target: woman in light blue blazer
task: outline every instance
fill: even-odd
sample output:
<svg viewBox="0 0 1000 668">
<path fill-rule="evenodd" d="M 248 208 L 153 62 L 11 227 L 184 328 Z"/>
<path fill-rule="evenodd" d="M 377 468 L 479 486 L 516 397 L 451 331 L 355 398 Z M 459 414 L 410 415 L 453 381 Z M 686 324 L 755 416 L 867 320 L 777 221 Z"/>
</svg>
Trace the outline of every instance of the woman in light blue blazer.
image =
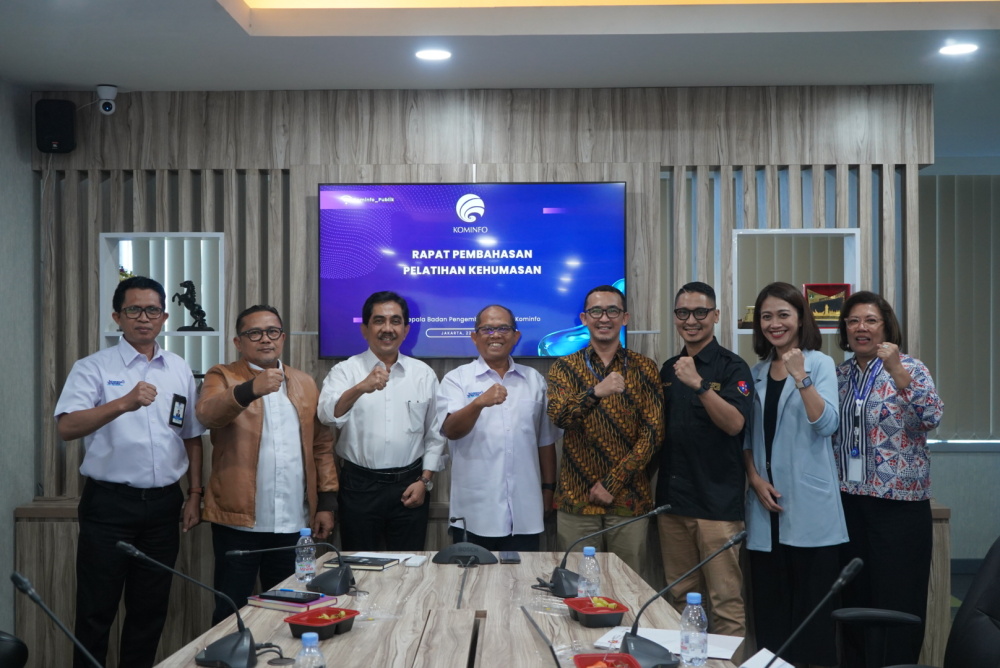
<svg viewBox="0 0 1000 668">
<path fill-rule="evenodd" d="M 791 284 L 778 282 L 765 286 L 756 299 L 753 326 L 754 349 L 762 361 L 750 370 L 756 389 L 751 422 L 746 432 L 744 451 L 749 487 L 746 505 L 747 548 L 750 562 L 753 610 L 758 646 L 776 651 L 829 590 L 839 574 L 839 544 L 848 541 L 831 438 L 839 424 L 837 381 L 833 359 L 819 351 L 822 338 L 803 294 Z M 781 658 L 798 665 L 832 666 L 837 663 L 834 626 L 829 615 L 831 604 L 814 618 Z"/>
</svg>

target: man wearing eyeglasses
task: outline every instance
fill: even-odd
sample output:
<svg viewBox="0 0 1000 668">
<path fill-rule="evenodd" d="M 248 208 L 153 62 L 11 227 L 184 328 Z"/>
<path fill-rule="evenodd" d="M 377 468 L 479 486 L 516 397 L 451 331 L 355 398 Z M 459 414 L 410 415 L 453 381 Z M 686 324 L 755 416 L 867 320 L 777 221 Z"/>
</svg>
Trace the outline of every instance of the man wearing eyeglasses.
<svg viewBox="0 0 1000 668">
<path fill-rule="evenodd" d="M 424 550 L 429 513 L 429 500 L 434 474 L 446 465 L 445 438 L 441 435 L 435 406 L 438 381 L 435 372 L 425 363 L 398 352 L 410 329 L 408 303 L 395 292 L 384 291 L 371 294 L 362 307 L 361 333 L 369 345 L 366 351 L 334 365 L 324 381 L 318 408 L 319 420 L 340 430 L 336 450 L 342 461 L 339 498 L 342 547 L 348 551 L 385 549 L 395 552 Z"/>
<path fill-rule="evenodd" d="M 547 391 L 544 377 L 534 369 L 514 363 L 511 353 L 520 337 L 513 313 L 504 306 L 490 305 L 477 314 L 471 338 L 479 354 L 478 359 L 446 373 L 438 391 L 437 404 L 442 434 L 449 439 L 452 462 L 450 515 L 464 518 L 464 526 L 454 522 L 450 529 L 454 542 L 469 541 L 492 551 L 538 551 L 544 526 L 544 513 L 552 510 L 556 471 L 555 442 L 561 433 L 546 415 Z"/>
<path fill-rule="evenodd" d="M 338 480 L 333 455 L 333 434 L 316 417 L 319 389 L 311 376 L 280 361 L 286 337 L 280 315 L 273 306 L 255 304 L 237 316 L 234 344 L 241 357 L 237 362 L 217 365 L 208 370 L 196 408 L 198 418 L 210 431 L 213 445 L 211 474 L 205 496 L 204 518 L 212 523 L 215 588 L 228 595 L 240 607 L 244 606 L 259 576 L 262 590 L 270 590 L 294 571 L 295 551 L 289 550 L 227 558 L 228 550 L 257 550 L 296 545 L 302 527 L 311 527 L 316 540 L 326 539 L 333 528 L 337 502 Z M 217 624 L 233 612 L 229 604 L 217 597 L 212 623 Z"/>
<path fill-rule="evenodd" d="M 725 543 L 732 536 L 743 529 L 745 474 L 742 456 L 742 432 L 751 412 L 753 385 L 748 365 L 735 353 L 720 346 L 713 333 L 719 318 L 714 288 L 702 282 L 691 282 L 680 288 L 674 300 L 674 326 L 684 345 L 680 354 L 666 361 L 660 371 L 665 397 L 665 437 L 661 453 L 655 503 L 672 505 L 670 513 L 657 516 L 665 578 L 671 583 Z M 725 551 L 672 589 L 667 598 L 678 611 L 683 611 L 687 592 L 707 593 L 710 632 L 719 634 L 745 636 L 745 618 L 738 547 Z"/>
<path fill-rule="evenodd" d="M 620 332 L 630 322 L 624 294 L 612 285 L 595 287 L 586 295 L 581 320 L 590 333 L 590 343 L 586 348 L 556 361 L 551 368 L 548 379 L 549 402 L 548 413 L 558 427 L 564 429 L 563 458 L 556 497 L 558 538 L 563 549 L 587 534 L 622 523 L 652 510 L 652 494 L 645 468 L 662 441 L 662 393 L 654 360 L 620 346 Z M 647 539 L 648 521 L 639 521 L 596 538 L 593 545 L 600 551 L 613 551 L 636 572 L 641 572 L 641 560 Z"/>
<path fill-rule="evenodd" d="M 85 452 L 79 473 L 87 477 L 78 507 L 79 529 L 76 564 L 77 590 L 75 636 L 103 666 L 106 659 L 110 632 L 124 591 L 126 615 L 122 624 L 119 666 L 152 667 L 166 616 L 172 577 L 168 571 L 141 566 L 115 546 L 118 541 L 126 541 L 158 561 L 173 566 L 179 549 L 178 517 L 185 532 L 199 522 L 202 454 L 201 434 L 205 431 L 189 408 L 196 396 L 196 387 L 190 367 L 182 358 L 159 347 L 156 341 L 166 319 L 164 290 L 160 282 L 144 277 L 133 277 L 120 282 L 114 292 L 112 317 L 123 333 L 117 344 L 75 362 L 54 410 L 59 437 L 66 442 L 83 437 Z M 178 480 L 187 473 L 190 494 L 185 504 Z M 84 655 L 75 650 L 73 667 L 83 668 L 91 665 Z"/>
</svg>

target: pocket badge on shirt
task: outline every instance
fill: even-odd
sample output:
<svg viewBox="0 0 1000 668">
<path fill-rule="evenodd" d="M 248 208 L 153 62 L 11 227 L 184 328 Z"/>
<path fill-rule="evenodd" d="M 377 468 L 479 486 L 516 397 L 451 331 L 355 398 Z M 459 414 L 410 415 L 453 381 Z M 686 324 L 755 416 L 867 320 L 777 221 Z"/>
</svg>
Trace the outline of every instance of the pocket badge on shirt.
<svg viewBox="0 0 1000 668">
<path fill-rule="evenodd" d="M 750 390 L 747 382 L 742 380 L 737 382 L 737 387 L 738 391 L 744 396 L 749 396 Z"/>
<path fill-rule="evenodd" d="M 170 416 L 170 425 L 183 428 L 186 410 L 186 397 L 174 393 Z"/>
</svg>

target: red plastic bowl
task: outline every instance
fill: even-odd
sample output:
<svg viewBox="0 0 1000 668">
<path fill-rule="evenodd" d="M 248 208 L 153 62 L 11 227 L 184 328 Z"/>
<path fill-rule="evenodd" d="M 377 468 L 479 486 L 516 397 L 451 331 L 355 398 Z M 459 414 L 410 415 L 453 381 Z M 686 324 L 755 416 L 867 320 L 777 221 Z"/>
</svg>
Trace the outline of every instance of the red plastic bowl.
<svg viewBox="0 0 1000 668">
<path fill-rule="evenodd" d="M 320 639 L 326 639 L 334 635 L 349 632 L 353 626 L 354 620 L 360 611 L 333 607 L 323 607 L 292 615 L 284 619 L 289 625 L 293 637 L 299 638 L 304 632 L 316 632 Z M 322 615 L 335 615 L 344 611 L 344 616 L 333 619 L 323 619 Z"/>
<path fill-rule="evenodd" d="M 642 668 L 637 660 L 630 655 L 618 653 L 593 653 L 591 654 L 580 654 L 573 657 L 576 668 L 588 668 L 602 661 L 610 668 Z"/>
<path fill-rule="evenodd" d="M 568 598 L 563 601 L 569 608 L 570 617 L 586 627 L 612 627 L 620 624 L 624 614 L 630 610 L 620 602 L 606 596 L 599 597 L 617 605 L 616 609 L 594 606 L 590 597 L 574 598 Z"/>
</svg>

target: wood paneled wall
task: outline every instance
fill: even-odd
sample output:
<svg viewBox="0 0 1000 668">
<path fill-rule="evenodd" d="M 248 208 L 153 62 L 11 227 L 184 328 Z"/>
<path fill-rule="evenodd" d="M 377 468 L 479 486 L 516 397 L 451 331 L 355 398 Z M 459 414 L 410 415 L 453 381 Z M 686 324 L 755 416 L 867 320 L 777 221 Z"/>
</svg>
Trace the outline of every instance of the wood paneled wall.
<svg viewBox="0 0 1000 668">
<path fill-rule="evenodd" d="M 777 197 L 767 197 L 764 220 L 758 220 L 756 177 L 762 169 L 766 194 L 778 192 L 778 169 L 787 168 L 793 181 L 804 167 L 835 170 L 839 194 L 849 166 L 905 165 L 906 209 L 916 215 L 915 166 L 933 162 L 932 88 L 926 85 L 861 87 L 764 87 L 756 88 L 210 92 L 128 93 L 118 96 L 118 113 L 105 117 L 90 103 L 91 93 L 46 93 L 35 97 L 71 99 L 77 103 L 77 150 L 65 155 L 34 154 L 33 165 L 40 175 L 42 247 L 42 412 L 50 416 L 72 362 L 98 348 L 97 234 L 116 231 L 223 231 L 226 237 L 227 314 L 219 326 L 230 332 L 236 313 L 247 304 L 266 301 L 280 308 L 292 333 L 285 357 L 321 381 L 331 364 L 317 359 L 316 327 L 317 219 L 316 185 L 321 182 L 380 182 L 622 180 L 627 182 L 628 281 L 634 329 L 649 332 L 631 337 L 631 346 L 655 359 L 665 344 L 661 302 L 680 281 L 710 280 L 714 245 L 724 244 L 722 275 L 729 279 L 728 250 L 736 212 L 734 170 L 743 172 L 743 213 L 748 224 L 778 227 Z M 59 443 L 52 420 L 46 419 L 42 438 L 42 484 L 46 498 L 77 496 L 81 445 Z M 675 178 L 668 218 L 683 219 L 697 206 L 695 230 L 663 229 L 660 174 L 663 168 L 698 176 L 697 187 Z M 705 175 L 721 169 L 722 237 L 717 237 L 709 214 L 714 204 Z M 801 220 L 801 185 L 790 198 L 794 226 L 825 226 L 825 219 Z M 20 550 L 18 564 L 43 593 L 59 591 L 58 581 L 41 582 Z M 187 566 L 198 573 L 212 557 L 190 541 Z M 459 358 L 432 362 L 440 376 L 474 355 L 471 347 Z M 895 275 L 876 257 L 862 259 L 887 279 Z M 814 179 L 813 199 L 820 213 L 826 195 Z M 39 535 L 30 543 L 45 555 L 53 542 Z M 649 564 L 651 581 L 660 578 L 654 545 Z M 447 502 L 447 483 L 435 487 L 434 502 Z M 732 290 L 724 279 L 720 306 L 725 309 Z M 895 191 L 882 191 L 887 216 Z M 848 201 L 837 196 L 838 226 Z M 444 538 L 440 526 L 432 532 L 432 549 Z M 548 362 L 529 362 L 544 372 Z M 698 259 L 694 276 L 691 250 Z"/>
</svg>

